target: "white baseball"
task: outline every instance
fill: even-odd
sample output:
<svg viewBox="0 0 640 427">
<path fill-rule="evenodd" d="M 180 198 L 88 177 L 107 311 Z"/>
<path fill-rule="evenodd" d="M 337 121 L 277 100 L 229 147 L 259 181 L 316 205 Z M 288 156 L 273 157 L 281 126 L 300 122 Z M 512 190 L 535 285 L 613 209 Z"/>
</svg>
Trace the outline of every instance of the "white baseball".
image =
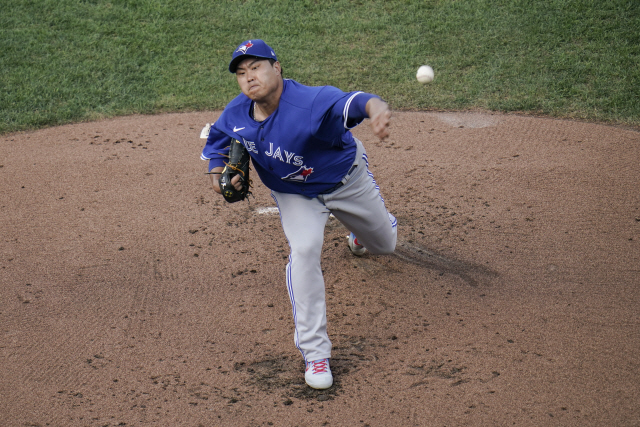
<svg viewBox="0 0 640 427">
<path fill-rule="evenodd" d="M 431 82 L 434 78 L 434 73 L 433 68 L 427 65 L 423 65 L 419 67 L 419 68 L 416 75 L 417 80 L 421 83 L 424 84 Z"/>
</svg>

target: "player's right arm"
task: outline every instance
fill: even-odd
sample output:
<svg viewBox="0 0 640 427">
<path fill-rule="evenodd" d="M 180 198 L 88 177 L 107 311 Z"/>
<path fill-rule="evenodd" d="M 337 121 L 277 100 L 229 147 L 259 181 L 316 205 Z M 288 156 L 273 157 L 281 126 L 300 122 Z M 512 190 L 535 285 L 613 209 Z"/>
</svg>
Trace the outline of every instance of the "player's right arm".
<svg viewBox="0 0 640 427">
<path fill-rule="evenodd" d="M 209 173 L 213 190 L 219 194 L 223 194 L 222 193 L 219 186 L 219 181 L 220 175 L 222 171 L 225 168 L 221 167 L 214 167 Z"/>
<path fill-rule="evenodd" d="M 219 194 L 223 194 L 222 193 L 219 186 L 219 182 L 220 176 L 224 168 L 220 166 L 219 167 L 215 167 L 208 173 L 210 177 L 213 190 Z M 231 180 L 231 182 L 236 189 L 239 191 L 243 188 L 240 182 L 240 175 L 235 175 Z"/>
<path fill-rule="evenodd" d="M 219 194 L 222 194 L 219 185 L 220 176 L 224 168 L 224 161 L 226 160 L 231 138 L 216 128 L 215 122 L 210 128 L 206 144 L 201 155 L 201 159 L 209 161 L 208 170 L 213 190 Z M 241 186 L 239 182 L 240 176 L 235 176 L 231 181 L 235 188 L 240 190 Z"/>
</svg>

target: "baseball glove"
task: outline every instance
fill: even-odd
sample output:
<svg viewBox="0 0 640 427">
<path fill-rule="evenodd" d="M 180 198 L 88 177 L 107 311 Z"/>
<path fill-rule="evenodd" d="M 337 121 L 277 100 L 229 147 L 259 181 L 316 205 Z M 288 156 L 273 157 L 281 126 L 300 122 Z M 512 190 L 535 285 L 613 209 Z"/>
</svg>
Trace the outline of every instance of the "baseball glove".
<svg viewBox="0 0 640 427">
<path fill-rule="evenodd" d="M 240 141 L 236 140 L 232 140 L 229 151 L 229 161 L 225 162 L 225 166 L 219 178 L 219 186 L 223 196 L 227 202 L 232 203 L 243 200 L 251 193 L 249 190 L 251 186 L 251 182 L 249 178 L 250 165 L 249 167 L 250 156 L 248 151 Z M 235 175 L 240 175 L 240 182 L 242 187 L 239 191 L 231 184 L 231 180 Z"/>
</svg>

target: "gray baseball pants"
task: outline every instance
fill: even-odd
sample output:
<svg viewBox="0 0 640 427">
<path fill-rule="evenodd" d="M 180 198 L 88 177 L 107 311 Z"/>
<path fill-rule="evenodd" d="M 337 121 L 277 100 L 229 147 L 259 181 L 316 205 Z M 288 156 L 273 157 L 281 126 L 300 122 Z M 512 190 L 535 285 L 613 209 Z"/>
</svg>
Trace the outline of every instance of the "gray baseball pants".
<svg viewBox="0 0 640 427">
<path fill-rule="evenodd" d="M 378 187 L 368 167 L 367 157 L 362 143 L 356 140 L 358 148 L 355 159 L 357 166 L 349 176 L 345 177 L 343 186 L 331 193 L 312 198 L 296 194 L 283 193 L 272 191 L 272 195 L 278 207 L 284 232 L 291 250 L 286 270 L 286 281 L 292 306 L 295 329 L 294 334 L 294 341 L 306 362 L 331 357 L 331 344 L 327 332 L 325 288 L 321 265 L 321 256 L 324 237 L 324 228 L 331 213 L 348 229 L 355 234 L 359 241 L 371 254 L 389 254 L 395 250 L 397 238 L 397 225 L 395 217 L 387 211 Z"/>
</svg>

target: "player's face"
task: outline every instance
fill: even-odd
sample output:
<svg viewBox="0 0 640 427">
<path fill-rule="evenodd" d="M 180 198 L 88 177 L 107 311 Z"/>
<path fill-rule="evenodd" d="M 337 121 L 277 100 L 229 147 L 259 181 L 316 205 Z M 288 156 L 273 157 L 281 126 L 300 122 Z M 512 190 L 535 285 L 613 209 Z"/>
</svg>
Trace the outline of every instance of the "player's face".
<svg viewBox="0 0 640 427">
<path fill-rule="evenodd" d="M 277 92 L 281 82 L 281 71 L 279 62 L 275 62 L 272 66 L 268 60 L 256 58 L 248 58 L 239 63 L 236 72 L 237 80 L 241 90 L 246 96 L 255 101 L 265 100 Z"/>
</svg>

